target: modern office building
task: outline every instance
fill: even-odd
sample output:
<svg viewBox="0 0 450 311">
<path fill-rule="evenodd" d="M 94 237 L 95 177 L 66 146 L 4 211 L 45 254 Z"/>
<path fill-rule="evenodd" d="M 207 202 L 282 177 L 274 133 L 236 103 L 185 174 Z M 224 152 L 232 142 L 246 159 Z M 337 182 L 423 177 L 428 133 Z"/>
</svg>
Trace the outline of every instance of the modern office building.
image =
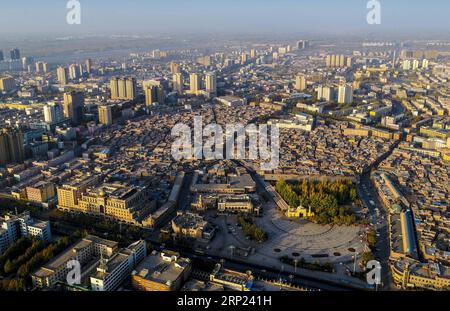
<svg viewBox="0 0 450 311">
<path fill-rule="evenodd" d="M 64 117 L 70 119 L 73 125 L 77 126 L 81 124 L 83 120 L 84 100 L 84 94 L 81 92 L 72 91 L 64 94 L 64 100 L 63 105 Z"/>
</svg>

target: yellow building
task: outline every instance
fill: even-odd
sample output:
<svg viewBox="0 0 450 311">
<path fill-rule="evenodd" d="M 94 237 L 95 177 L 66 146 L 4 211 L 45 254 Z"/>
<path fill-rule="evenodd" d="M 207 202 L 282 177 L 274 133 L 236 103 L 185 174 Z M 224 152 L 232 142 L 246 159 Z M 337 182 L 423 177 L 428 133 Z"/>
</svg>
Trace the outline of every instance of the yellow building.
<svg viewBox="0 0 450 311">
<path fill-rule="evenodd" d="M 125 77 L 120 78 L 116 77 L 113 77 L 110 82 L 111 100 L 134 100 L 136 97 L 136 93 L 137 83 L 135 78 Z"/>
<path fill-rule="evenodd" d="M 190 259 L 180 257 L 179 253 L 168 251 L 164 251 L 160 253 L 154 250 L 153 253 L 143 260 L 132 274 L 132 284 L 134 288 L 140 291 L 175 291 L 179 290 L 190 274 L 192 267 Z"/>
<path fill-rule="evenodd" d="M 315 214 L 311 211 L 311 207 L 310 207 L 307 209 L 302 206 L 300 206 L 296 208 L 289 208 L 286 212 L 286 217 L 293 218 L 307 218 L 315 216 L 313 215 Z"/>
<path fill-rule="evenodd" d="M 204 220 L 202 216 L 191 212 L 178 212 L 176 217 L 171 221 L 172 230 L 176 235 L 185 237 L 196 238 L 200 239 L 203 238 L 203 233 L 208 223 Z"/>
<path fill-rule="evenodd" d="M 218 203 L 217 208 L 219 212 L 228 212 L 251 213 L 254 211 L 254 207 L 250 197 L 247 195 L 221 195 L 218 199 Z"/>
<path fill-rule="evenodd" d="M 449 267 L 434 262 L 424 263 L 407 258 L 403 258 L 394 262 L 391 266 L 392 278 L 397 287 L 404 289 L 412 289 L 416 288 L 432 290 L 450 290 L 450 271 Z"/>
<path fill-rule="evenodd" d="M 112 124 L 113 123 L 112 108 L 112 107 L 107 105 L 103 105 L 98 107 L 99 123 L 104 124 L 102 125 L 108 126 Z"/>
<path fill-rule="evenodd" d="M 49 182 L 42 181 L 32 186 L 26 187 L 26 191 L 27 199 L 32 202 L 43 203 L 47 202 L 48 200 L 52 198 L 56 195 L 55 190 L 54 184 Z"/>
<path fill-rule="evenodd" d="M 147 216 L 155 208 L 155 201 L 149 201 L 147 195 L 146 189 L 125 184 L 113 183 L 115 184 L 104 184 L 99 187 L 89 189 L 84 193 L 82 193 L 78 201 L 77 210 L 81 212 L 99 216 L 103 216 L 120 221 L 126 222 L 132 224 L 138 224 L 140 220 Z"/>
<path fill-rule="evenodd" d="M 450 163 L 450 149 L 445 149 L 441 151 L 442 153 L 442 159 L 445 161 L 449 161 Z"/>
<path fill-rule="evenodd" d="M 179 72 L 173 74 L 173 91 L 179 92 L 177 93 L 181 95 L 183 94 L 183 85 L 184 87 L 183 75 Z"/>
<path fill-rule="evenodd" d="M 191 73 L 190 76 L 190 93 L 192 94 L 196 94 L 200 91 L 201 87 L 201 78 L 199 74 L 195 73 Z"/>
</svg>

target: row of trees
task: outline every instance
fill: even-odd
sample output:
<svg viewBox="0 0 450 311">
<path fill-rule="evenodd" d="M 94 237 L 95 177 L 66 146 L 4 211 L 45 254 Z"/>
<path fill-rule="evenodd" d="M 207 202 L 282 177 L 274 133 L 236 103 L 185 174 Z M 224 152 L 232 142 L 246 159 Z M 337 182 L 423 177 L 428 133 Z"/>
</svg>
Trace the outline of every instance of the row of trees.
<svg viewBox="0 0 450 311">
<path fill-rule="evenodd" d="M 33 239 L 22 238 L 8 248 L 0 258 L 0 270 L 2 275 L 11 276 L 0 281 L 0 290 L 15 291 L 24 291 L 31 282 L 30 274 L 44 264 L 49 261 L 69 246 L 74 241 L 70 237 L 60 238 L 57 242 L 47 245 L 45 245 L 42 241 Z"/>
<path fill-rule="evenodd" d="M 314 215 L 310 220 L 316 223 L 325 224 L 352 225 L 356 223 L 356 218 L 351 209 L 345 206 L 358 200 L 357 192 L 354 184 L 349 180 L 343 179 L 332 181 L 325 180 L 317 181 L 310 181 L 305 179 L 301 182 L 293 184 L 288 183 L 283 180 L 279 180 L 276 185 L 276 190 L 287 203 L 292 207 L 303 206 L 307 208 L 311 207 Z"/>
<path fill-rule="evenodd" d="M 17 275 L 21 277 L 26 277 L 27 274 L 23 273 L 23 268 L 27 262 L 29 262 L 32 257 L 41 250 L 45 247 L 44 242 L 37 240 L 33 240 L 31 245 L 23 254 L 18 257 L 14 259 L 8 259 L 4 265 L 3 269 L 6 275 L 17 272 Z M 21 273 L 18 273 L 18 269 Z"/>
<path fill-rule="evenodd" d="M 244 217 L 245 216 L 238 216 L 238 222 L 242 229 L 245 235 L 250 237 L 253 240 L 258 242 L 259 243 L 265 242 L 268 238 L 267 233 L 257 226 L 252 220 L 252 219 Z"/>
<path fill-rule="evenodd" d="M 26 238 L 20 238 L 17 242 L 10 246 L 0 257 L 0 275 L 5 276 L 4 266 L 7 261 L 9 261 L 13 260 L 18 257 L 22 254 L 31 246 L 32 242 L 30 239 Z"/>
<path fill-rule="evenodd" d="M 136 226 L 125 224 L 120 225 L 119 223 L 105 219 L 99 219 L 89 215 L 81 214 L 72 214 L 57 210 L 55 210 L 50 213 L 50 219 L 54 222 L 64 222 L 86 230 L 90 233 L 96 235 L 101 235 L 104 233 L 108 233 L 108 238 L 115 241 L 119 242 L 120 245 L 127 245 L 134 241 L 142 238 L 143 233 L 142 229 Z"/>
</svg>

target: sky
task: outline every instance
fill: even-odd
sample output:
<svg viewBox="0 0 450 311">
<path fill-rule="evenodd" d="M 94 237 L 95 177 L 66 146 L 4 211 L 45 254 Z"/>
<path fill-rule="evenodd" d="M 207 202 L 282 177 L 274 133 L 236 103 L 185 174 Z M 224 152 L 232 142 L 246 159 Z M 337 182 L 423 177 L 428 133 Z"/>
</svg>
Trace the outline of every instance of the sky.
<svg viewBox="0 0 450 311">
<path fill-rule="evenodd" d="M 0 9 L 0 34 L 30 34 L 35 33 L 44 34 L 111 33 L 120 34 L 139 33 L 156 34 L 211 33 L 321 33 L 412 32 L 435 32 L 445 34 L 450 34 L 450 0 L 379 0 L 381 4 L 381 25 L 368 25 L 366 21 L 368 0 L 78 0 L 81 4 L 81 25 L 68 25 L 66 21 L 68 0 L 1 0 Z"/>
</svg>

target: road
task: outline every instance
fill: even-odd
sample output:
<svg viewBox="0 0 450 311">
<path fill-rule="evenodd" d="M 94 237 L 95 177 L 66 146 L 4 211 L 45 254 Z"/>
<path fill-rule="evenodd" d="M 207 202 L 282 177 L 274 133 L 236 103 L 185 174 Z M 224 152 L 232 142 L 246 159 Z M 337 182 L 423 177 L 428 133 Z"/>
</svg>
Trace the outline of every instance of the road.
<svg viewBox="0 0 450 311">
<path fill-rule="evenodd" d="M 402 140 L 399 140 L 394 143 L 386 153 L 379 158 L 369 167 L 365 171 L 360 177 L 360 180 L 357 186 L 358 194 L 362 201 L 369 211 L 369 220 L 372 226 L 377 232 L 377 242 L 373 252 L 376 260 L 380 261 L 382 268 L 382 285 L 380 289 L 385 290 L 389 290 L 392 285 L 389 264 L 390 249 L 389 236 L 388 213 L 378 195 L 376 187 L 374 183 L 371 179 L 371 171 L 377 168 L 380 163 L 390 156 Z"/>
<path fill-rule="evenodd" d="M 358 185 L 358 194 L 368 209 L 369 211 L 369 220 L 372 226 L 377 231 L 377 242 L 373 252 L 376 260 L 380 261 L 382 268 L 382 272 L 381 276 L 383 285 L 381 289 L 388 291 L 391 278 L 390 277 L 390 271 L 388 263 L 390 251 L 389 248 L 389 238 L 388 213 L 384 208 L 382 203 L 381 203 L 377 193 L 376 188 L 370 177 L 370 173 L 365 173 L 360 178 L 360 182 Z"/>
</svg>

